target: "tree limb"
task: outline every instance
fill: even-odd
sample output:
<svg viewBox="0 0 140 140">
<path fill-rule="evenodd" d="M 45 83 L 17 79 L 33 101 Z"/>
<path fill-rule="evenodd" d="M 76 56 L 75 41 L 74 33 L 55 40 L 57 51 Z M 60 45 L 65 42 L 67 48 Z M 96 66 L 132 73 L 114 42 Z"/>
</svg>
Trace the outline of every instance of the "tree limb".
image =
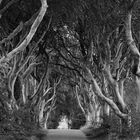
<svg viewBox="0 0 140 140">
<path fill-rule="evenodd" d="M 132 36 L 131 21 L 132 23 L 131 19 L 132 21 L 132 10 L 128 11 L 128 12 L 125 23 L 126 27 L 126 31 L 125 29 L 126 33 L 126 40 L 131 52 L 134 57 L 133 59 L 134 61 L 133 69 L 132 73 L 136 75 L 136 76 L 140 76 L 140 53 Z"/>
<path fill-rule="evenodd" d="M 4 43 L 8 42 L 10 40 L 20 32 L 23 28 L 23 22 L 20 22 L 20 23 L 8 37 L 3 39 L 4 40 L 0 41 L 0 46 Z"/>
<path fill-rule="evenodd" d="M 8 53 L 6 58 L 4 57 L 3 56 L 0 60 L 0 63 L 2 63 L 2 62 L 7 60 L 7 61 L 11 59 L 11 57 L 12 59 L 14 55 L 24 50 L 30 42 L 32 39 L 37 30 L 38 27 L 43 19 L 44 16 L 48 7 L 46 0 L 41 0 L 41 5 L 42 3 L 41 9 L 39 13 L 32 26 L 31 27 L 29 34 L 27 36 L 20 45 L 9 53 Z"/>
<path fill-rule="evenodd" d="M 22 75 L 23 80 L 24 79 L 29 75 L 30 75 L 33 70 L 34 67 L 42 63 L 31 63 L 24 73 Z"/>
<path fill-rule="evenodd" d="M 11 0 L 4 8 L 0 10 L 0 18 L 4 12 L 13 4 L 19 1 L 20 0 Z M 0 4 L 2 1 L 3 0 L 1 0 Z"/>
<path fill-rule="evenodd" d="M 132 11 L 128 12 L 126 19 L 126 23 L 125 21 L 126 27 L 126 35 L 127 43 L 131 51 L 134 55 L 136 55 L 140 56 L 140 54 L 138 48 L 137 48 L 134 40 L 132 36 L 131 24 L 132 16 Z"/>
<path fill-rule="evenodd" d="M 79 106 L 84 114 L 85 116 L 86 114 L 86 113 L 83 107 L 82 106 L 79 98 L 77 89 L 78 87 L 76 85 L 76 91 L 75 91 L 77 99 Z"/>
<path fill-rule="evenodd" d="M 90 69 L 87 68 L 88 71 L 91 77 L 92 82 L 92 86 L 94 86 L 96 90 L 95 94 L 108 104 L 120 118 L 125 119 L 126 119 L 128 115 L 121 112 L 120 110 L 114 102 L 110 99 L 103 95 L 103 94 L 98 84 L 94 78 L 90 70 Z"/>
</svg>

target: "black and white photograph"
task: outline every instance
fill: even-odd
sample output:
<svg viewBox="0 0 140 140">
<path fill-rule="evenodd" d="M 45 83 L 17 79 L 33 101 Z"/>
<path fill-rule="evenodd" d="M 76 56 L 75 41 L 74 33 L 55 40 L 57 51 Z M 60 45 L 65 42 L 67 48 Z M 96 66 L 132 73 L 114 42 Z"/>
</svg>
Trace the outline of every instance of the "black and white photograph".
<svg viewBox="0 0 140 140">
<path fill-rule="evenodd" d="M 140 140 L 140 0 L 0 0 L 0 140 Z"/>
</svg>

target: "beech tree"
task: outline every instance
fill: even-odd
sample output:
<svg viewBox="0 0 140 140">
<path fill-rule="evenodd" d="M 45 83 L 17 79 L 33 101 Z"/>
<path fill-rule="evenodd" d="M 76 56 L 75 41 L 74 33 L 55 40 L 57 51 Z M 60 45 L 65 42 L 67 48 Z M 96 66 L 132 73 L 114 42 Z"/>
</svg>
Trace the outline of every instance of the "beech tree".
<svg viewBox="0 0 140 140">
<path fill-rule="evenodd" d="M 0 82 L 5 84 L 1 86 L 2 98 L 2 104 L 6 111 L 11 110 L 16 116 L 13 115 L 14 119 L 18 122 L 26 123 L 24 119 L 27 114 L 29 122 L 34 122 L 38 126 L 42 128 L 46 128 L 48 120 L 52 111 L 54 110 L 56 101 L 56 89 L 60 81 L 54 81 L 54 77 L 51 77 L 51 71 L 57 67 L 51 68 L 55 61 L 53 58 L 57 58 L 53 49 L 50 42 L 54 39 L 56 33 L 56 29 L 64 24 L 58 16 L 64 14 L 63 7 L 67 10 L 67 7 L 72 8 L 75 4 L 71 3 L 71 7 L 68 6 L 69 2 L 66 1 L 66 3 L 61 2 L 57 5 L 51 1 L 44 1 L 42 0 L 41 3 L 34 1 L 30 2 L 20 1 L 2 1 L 0 6 L 2 7 L 1 12 L 0 10 L 1 19 L 3 19 L 3 22 L 1 22 L 1 48 L 1 56 L 0 60 L 1 64 L 2 74 L 1 76 L 4 81 Z M 81 7 L 78 4 L 76 1 L 77 7 Z M 52 7 L 53 13 L 50 13 Z M 41 6 L 40 10 L 36 10 Z M 74 14 L 78 11 L 74 10 Z M 50 10 L 48 10 L 48 5 L 50 5 L 49 8 Z M 13 11 L 13 8 L 17 10 Z"/>
<path fill-rule="evenodd" d="M 51 1 L 42 0 L 37 2 L 33 0 L 32 1 L 6 0 L 4 1 L 0 1 L 0 28 L 0 75 L 1 79 L 0 84 L 0 93 L 1 91 L 0 105 L 5 111 L 9 112 L 9 110 L 16 114 L 14 121 L 21 124 L 25 117 L 18 116 L 18 112 L 22 112 L 20 114 L 28 115 L 30 122 L 34 122 L 39 128 L 47 128 L 52 114 L 54 115 L 57 107 L 63 102 L 66 104 L 65 99 L 69 97 L 76 101 L 76 107 L 80 113 L 82 113 L 87 122 L 90 121 L 94 127 L 96 122 L 101 123 L 106 123 L 105 116 L 109 117 L 111 108 L 120 119 L 121 119 L 123 128 L 128 125 L 128 119 L 130 119 L 130 110 L 125 101 L 127 97 L 124 90 L 124 84 L 127 79 L 135 79 L 139 89 L 139 62 L 140 58 L 139 45 L 139 35 L 138 31 L 139 23 L 138 21 L 139 17 L 139 1 L 135 0 L 130 0 L 124 1 L 120 0 L 114 1 L 108 1 L 104 0 L 100 1 L 80 0 L 65 1 L 59 0 L 55 1 L 49 0 Z M 73 109 L 71 103 L 68 102 L 69 110 L 65 112 L 69 117 L 70 120 L 74 116 L 74 106 Z M 139 109 L 139 100 L 140 96 L 137 97 L 137 112 Z M 64 93 L 68 93 L 67 97 Z"/>
<path fill-rule="evenodd" d="M 73 32 L 73 36 L 78 40 L 77 50 L 77 54 L 73 54 L 70 48 L 70 56 L 65 57 L 63 49 L 59 50 L 57 49 L 60 55 L 64 60 L 66 65 L 71 67 L 71 69 L 77 71 L 84 80 L 88 83 L 92 85 L 93 93 L 107 103 L 122 120 L 122 122 L 127 122 L 129 114 L 129 110 L 124 100 L 124 82 L 130 75 L 131 62 L 129 50 L 125 41 L 125 32 L 123 18 L 125 18 L 127 15 L 124 10 L 125 6 L 127 12 L 129 10 L 129 6 L 133 8 L 133 2 L 128 5 L 125 3 L 118 2 L 116 8 L 110 13 L 107 11 L 115 4 L 113 3 L 99 2 L 95 2 L 95 7 L 97 12 L 93 11 L 94 16 L 100 24 L 97 27 L 96 23 L 91 27 L 90 27 L 89 20 L 93 19 L 92 15 L 85 10 L 85 15 L 87 16 L 82 16 L 78 18 L 76 26 Z M 108 16 L 104 19 L 103 15 L 105 12 Z M 117 18 L 119 19 L 115 25 L 114 23 Z M 72 57 L 76 55 L 81 59 L 75 59 L 78 57 Z M 96 13 L 100 15 L 99 19 Z M 61 66 L 66 67 L 62 63 Z M 91 28 L 90 31 L 86 29 Z M 120 5 L 123 4 L 124 8 Z M 94 32 L 94 37 L 93 35 Z"/>
<path fill-rule="evenodd" d="M 1 91 L 3 95 L 3 100 L 5 109 L 6 108 L 8 108 L 7 111 L 10 110 L 14 113 L 22 110 L 23 108 L 30 107 L 30 109 L 25 112 L 31 111 L 32 106 L 31 102 L 35 96 L 37 94 L 40 99 L 39 95 L 40 90 L 42 90 L 42 84 L 46 78 L 47 71 L 47 67 L 49 59 L 47 57 L 47 63 L 42 61 L 41 62 L 38 56 L 37 58 L 34 52 L 34 51 L 40 42 L 43 38 L 46 32 L 46 30 L 41 36 L 41 37 L 35 45 L 35 42 L 30 43 L 45 14 L 47 10 L 48 6 L 46 0 L 41 0 L 41 7 L 38 13 L 30 19 L 23 25 L 22 21 L 17 28 L 13 30 L 13 32 L 1 41 L 1 63 L 1 68 L 5 71 L 1 71 L 4 81 L 5 85 L 1 88 L 5 91 L 1 90 Z M 36 66 L 41 64 L 42 62 L 45 67 L 45 71 L 46 70 L 43 75 L 38 86 L 37 90 L 33 89 L 34 84 L 38 83 L 36 82 L 34 83 L 35 80 L 33 79 L 31 84 L 29 81 L 33 78 L 30 75 L 33 71 Z M 18 43 L 14 43 L 14 37 L 24 28 L 22 27 L 28 24 L 29 26 L 31 23 L 31 27 L 29 31 L 26 35 L 21 35 L 21 38 Z M 39 114 L 35 114 L 32 116 L 30 116 L 31 121 L 36 122 L 40 117 L 41 111 Z M 1 11 L 1 15 L 3 13 L 2 11 L 6 10 L 13 2 L 12 1 Z M 5 46 L 8 48 L 4 48 L 3 44 L 8 45 L 6 44 L 11 43 L 12 45 L 16 45 L 16 47 L 14 46 Z M 36 99 L 35 104 L 39 104 L 38 99 Z M 14 118 L 16 122 L 18 117 L 18 116 Z M 34 116 L 38 117 L 35 121 Z M 44 93 L 43 96 L 44 97 L 46 93 Z M 28 96 L 32 96 L 29 99 Z M 18 121 L 22 122 L 23 121 L 19 120 Z M 23 118 L 18 118 L 21 119 L 25 119 Z M 28 50 L 26 49 L 28 46 Z M 36 108 L 34 105 L 34 109 Z M 11 40 L 12 40 L 13 39 L 13 43 Z M 38 112 L 33 112 L 36 113 Z"/>
</svg>

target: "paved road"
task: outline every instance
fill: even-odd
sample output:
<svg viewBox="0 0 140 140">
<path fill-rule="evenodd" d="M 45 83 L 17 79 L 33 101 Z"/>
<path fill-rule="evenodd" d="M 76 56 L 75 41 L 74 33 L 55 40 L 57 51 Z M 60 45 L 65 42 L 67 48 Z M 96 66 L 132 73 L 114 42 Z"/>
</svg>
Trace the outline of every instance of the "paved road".
<svg viewBox="0 0 140 140">
<path fill-rule="evenodd" d="M 88 140 L 84 134 L 79 130 L 72 130 L 68 129 L 70 130 L 62 129 L 49 129 L 48 132 L 47 136 L 47 140 Z"/>
<path fill-rule="evenodd" d="M 47 131 L 45 130 L 44 129 L 43 134 L 46 134 L 41 138 L 39 135 L 38 138 L 33 136 L 32 139 L 33 140 L 109 140 L 108 137 L 109 136 L 103 135 L 99 135 L 98 137 L 94 138 L 89 136 L 87 137 L 82 131 L 75 129 L 48 129 Z"/>
</svg>

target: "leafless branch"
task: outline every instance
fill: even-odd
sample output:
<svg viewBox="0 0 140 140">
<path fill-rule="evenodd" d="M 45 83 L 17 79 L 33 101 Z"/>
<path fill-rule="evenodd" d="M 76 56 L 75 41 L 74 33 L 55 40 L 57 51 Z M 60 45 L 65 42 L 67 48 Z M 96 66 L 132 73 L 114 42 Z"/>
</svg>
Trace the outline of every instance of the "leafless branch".
<svg viewBox="0 0 140 140">
<path fill-rule="evenodd" d="M 22 75 L 23 80 L 24 79 L 29 75 L 30 75 L 33 70 L 34 67 L 42 63 L 31 63 L 24 73 Z"/>
<path fill-rule="evenodd" d="M 3 13 L 13 4 L 19 1 L 20 0 L 11 0 L 4 8 L 0 10 L 0 15 L 1 17 Z"/>
<path fill-rule="evenodd" d="M 0 62 L 6 61 L 4 60 L 9 60 L 16 54 L 24 50 L 30 42 L 36 32 L 36 31 L 42 20 L 46 12 L 48 6 L 46 0 L 41 0 L 41 5 L 42 3 L 41 9 L 39 13 L 32 26 L 31 27 L 29 34 L 27 36 L 21 44 L 16 48 L 9 53 L 8 53 L 6 58 L 4 57 L 3 56 L 0 60 Z"/>
<path fill-rule="evenodd" d="M 75 91 L 77 99 L 79 106 L 84 114 L 85 116 L 86 114 L 86 113 L 82 105 L 81 106 L 81 102 L 79 98 L 78 92 L 78 88 L 77 85 Z"/>
<path fill-rule="evenodd" d="M 80 71 L 75 68 L 70 67 L 66 65 L 55 63 L 50 63 L 56 65 L 57 65 L 70 70 L 77 72 L 79 75 L 80 76 L 82 77 L 85 82 L 90 83 L 81 73 Z"/>
<path fill-rule="evenodd" d="M 88 69 L 87 69 L 92 79 L 92 83 L 93 81 L 92 86 L 94 86 L 96 90 L 96 92 L 95 92 L 98 97 L 99 97 L 109 105 L 119 117 L 125 119 L 123 118 L 127 118 L 128 115 L 121 112 L 120 110 L 114 102 L 110 99 L 103 95 L 103 94 L 97 82 L 94 78 L 90 70 Z"/>
<path fill-rule="evenodd" d="M 4 43 L 8 42 L 10 40 L 20 32 L 23 28 L 23 22 L 20 22 L 20 23 L 8 37 L 3 39 L 4 40 L 0 41 L 0 46 Z"/>
</svg>

